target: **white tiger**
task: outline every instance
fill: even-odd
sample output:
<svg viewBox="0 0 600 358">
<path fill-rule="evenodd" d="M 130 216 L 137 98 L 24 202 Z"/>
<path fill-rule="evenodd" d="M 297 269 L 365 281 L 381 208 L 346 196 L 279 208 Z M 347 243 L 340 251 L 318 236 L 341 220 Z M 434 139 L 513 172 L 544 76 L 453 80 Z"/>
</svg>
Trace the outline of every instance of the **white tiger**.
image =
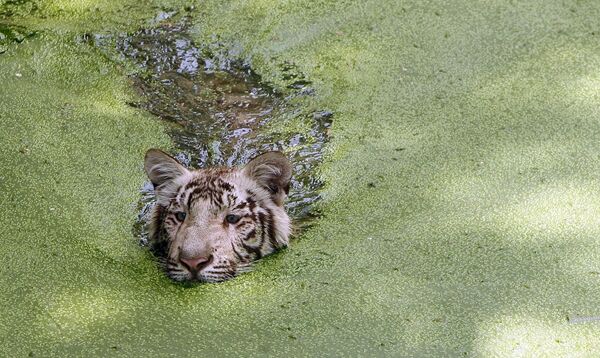
<svg viewBox="0 0 600 358">
<path fill-rule="evenodd" d="M 283 206 L 284 201 L 288 194 L 292 172 L 290 161 L 280 152 L 268 152 L 253 159 L 244 168 L 211 168 L 195 170 L 188 170 L 176 160 L 164 152 L 156 149 L 149 149 L 145 157 L 145 170 L 154 186 L 157 200 L 150 224 L 149 234 L 150 242 L 155 251 L 164 254 L 166 274 L 175 281 L 217 282 L 229 279 L 247 270 L 252 262 L 281 248 L 287 246 L 291 230 L 291 221 Z"/>
</svg>

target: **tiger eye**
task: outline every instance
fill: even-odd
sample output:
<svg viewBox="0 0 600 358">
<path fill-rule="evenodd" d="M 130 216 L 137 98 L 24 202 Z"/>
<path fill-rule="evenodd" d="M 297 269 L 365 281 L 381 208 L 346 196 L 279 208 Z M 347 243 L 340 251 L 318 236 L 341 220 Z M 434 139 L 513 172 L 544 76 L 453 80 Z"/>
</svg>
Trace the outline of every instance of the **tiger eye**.
<svg viewBox="0 0 600 358">
<path fill-rule="evenodd" d="M 227 218 L 225 218 L 228 223 L 233 224 L 238 223 L 241 218 L 240 216 L 232 214 L 230 214 L 225 217 Z"/>
<path fill-rule="evenodd" d="M 184 221 L 186 217 L 186 213 L 184 212 L 177 212 L 175 215 L 178 221 L 182 222 Z"/>
</svg>

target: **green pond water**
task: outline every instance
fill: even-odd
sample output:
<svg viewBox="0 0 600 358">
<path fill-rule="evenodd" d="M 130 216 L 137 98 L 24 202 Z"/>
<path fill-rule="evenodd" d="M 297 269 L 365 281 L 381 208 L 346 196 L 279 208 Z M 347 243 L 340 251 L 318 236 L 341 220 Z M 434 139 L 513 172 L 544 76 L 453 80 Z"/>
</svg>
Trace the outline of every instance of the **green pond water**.
<svg viewBox="0 0 600 358">
<path fill-rule="evenodd" d="M 326 110 L 311 112 L 303 106 L 305 97 L 315 95 L 309 81 L 298 76 L 285 75 L 293 80 L 285 94 L 263 83 L 247 62 L 237 58 L 234 49 L 227 50 L 219 42 L 204 47 L 195 44 L 189 33 L 190 18 L 172 11 L 158 13 L 159 22 L 151 28 L 117 35 L 86 34 L 81 38 L 102 50 L 116 61 L 135 65 L 136 73 L 130 76 L 134 88 L 140 97 L 138 102 L 129 102 L 131 106 L 144 109 L 166 123 L 166 128 L 178 152 L 174 155 L 184 165 L 199 168 L 214 166 L 241 166 L 260 153 L 276 150 L 284 152 L 291 161 L 294 173 L 289 194 L 285 205 L 298 230 L 307 227 L 318 213 L 315 208 L 323 182 L 318 178 L 318 164 L 322 161 L 324 145 L 328 139 L 333 113 Z M 153 188 L 149 180 L 142 187 L 141 210 L 133 232 L 140 237 L 143 245 L 147 245 L 146 228 L 155 200 Z M 289 64 L 286 70 L 293 70 L 294 66 Z"/>
<path fill-rule="evenodd" d="M 516 356 L 599 356 L 600 275 L 600 4 L 594 1 L 284 1 L 174 1 L 0 0 L 0 218 L 1 356 Z M 320 214 L 285 250 L 258 263 L 254 271 L 222 284 L 185 287 L 173 284 L 162 274 L 132 231 L 138 215 L 144 176 L 142 164 L 144 151 L 152 146 L 183 153 L 192 165 L 245 160 L 233 147 L 208 146 L 192 139 L 178 116 L 191 114 L 199 124 L 207 113 L 192 114 L 219 96 L 219 85 L 243 97 L 258 87 L 270 93 L 261 99 L 259 90 L 254 92 L 260 105 L 272 109 L 272 120 L 258 132 L 269 140 L 279 138 L 292 156 L 294 134 L 311 132 L 313 124 L 333 113 L 333 121 L 324 128 L 318 159 L 311 163 L 306 177 L 319 201 L 307 206 Z M 239 61 L 229 73 L 162 78 L 140 65 L 123 44 L 185 18 L 185 37 L 217 68 L 231 58 Z M 212 79 L 218 85 L 191 98 L 178 91 Z M 232 124 L 210 132 L 215 142 L 239 128 Z M 222 101 L 213 112 L 228 115 L 233 107 Z M 246 81 L 247 87 L 231 88 L 231 78 Z M 175 112 L 173 98 L 187 104 Z"/>
</svg>

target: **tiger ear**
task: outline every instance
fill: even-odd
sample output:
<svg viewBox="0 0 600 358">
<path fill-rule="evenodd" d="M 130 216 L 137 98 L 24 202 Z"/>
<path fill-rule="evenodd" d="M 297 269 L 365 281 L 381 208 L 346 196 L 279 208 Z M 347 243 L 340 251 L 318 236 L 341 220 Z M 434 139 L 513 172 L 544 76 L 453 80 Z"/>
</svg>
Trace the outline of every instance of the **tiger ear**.
<svg viewBox="0 0 600 358">
<path fill-rule="evenodd" d="M 292 174 L 292 169 L 290 161 L 280 152 L 274 151 L 261 154 L 253 159 L 243 168 L 243 172 L 258 183 L 262 187 L 268 190 L 271 194 L 276 204 L 283 205 L 283 200 L 288 193 Z"/>
<path fill-rule="evenodd" d="M 172 181 L 176 178 L 189 173 L 190 172 L 175 159 L 161 150 L 155 149 L 149 149 L 145 155 L 145 160 L 144 164 L 145 170 L 150 180 L 156 189 L 165 185 Z"/>
</svg>

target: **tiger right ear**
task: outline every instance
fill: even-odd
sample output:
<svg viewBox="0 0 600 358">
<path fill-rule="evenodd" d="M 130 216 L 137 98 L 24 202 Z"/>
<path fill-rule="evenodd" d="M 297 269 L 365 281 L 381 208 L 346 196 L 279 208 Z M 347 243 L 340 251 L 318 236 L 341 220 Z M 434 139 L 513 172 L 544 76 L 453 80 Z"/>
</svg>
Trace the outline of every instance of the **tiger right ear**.
<svg viewBox="0 0 600 358">
<path fill-rule="evenodd" d="M 272 151 L 260 155 L 251 160 L 243 169 L 244 173 L 257 182 L 261 186 L 269 191 L 273 199 L 277 205 L 283 205 L 283 201 L 289 191 L 292 172 L 292 167 L 290 162 L 284 154 L 276 151 Z"/>
<path fill-rule="evenodd" d="M 147 174 L 154 187 L 157 188 L 173 180 L 178 177 L 189 173 L 190 172 L 175 159 L 161 150 L 155 149 L 149 149 L 146 153 L 144 166 Z"/>
</svg>

